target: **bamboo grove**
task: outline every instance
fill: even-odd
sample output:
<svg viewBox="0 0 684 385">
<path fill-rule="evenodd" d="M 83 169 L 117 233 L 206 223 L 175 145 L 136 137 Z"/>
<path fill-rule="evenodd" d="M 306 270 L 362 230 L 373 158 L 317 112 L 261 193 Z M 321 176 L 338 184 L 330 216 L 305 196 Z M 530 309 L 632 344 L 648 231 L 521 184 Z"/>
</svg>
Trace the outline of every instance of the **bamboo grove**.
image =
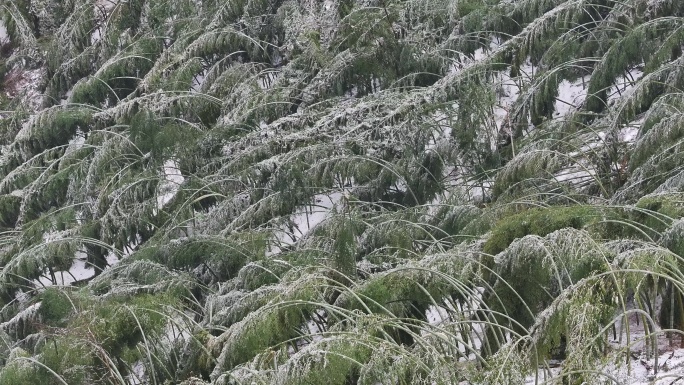
<svg viewBox="0 0 684 385">
<path fill-rule="evenodd" d="M 646 355 L 657 358 L 657 338 L 667 336 L 675 346 L 684 342 L 684 2 L 677 0 L 3 0 L 0 11 L 7 34 L 0 45 L 0 384 L 519 384 L 560 356 L 561 372 L 546 384 L 617 383 L 602 369 L 606 364 L 630 365 L 629 347 L 610 343 L 615 327 L 631 315 L 644 322 Z"/>
</svg>

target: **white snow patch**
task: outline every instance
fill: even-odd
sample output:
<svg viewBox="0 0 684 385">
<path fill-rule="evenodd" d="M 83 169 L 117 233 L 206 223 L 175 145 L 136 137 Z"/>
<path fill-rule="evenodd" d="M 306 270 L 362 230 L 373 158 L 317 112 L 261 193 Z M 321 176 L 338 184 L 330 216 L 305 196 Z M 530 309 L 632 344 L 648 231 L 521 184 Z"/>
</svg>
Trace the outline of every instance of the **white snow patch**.
<svg viewBox="0 0 684 385">
<path fill-rule="evenodd" d="M 72 284 L 77 281 L 80 281 L 91 278 L 95 275 L 95 269 L 87 264 L 87 254 L 83 251 L 77 251 L 72 266 L 66 271 L 58 271 L 54 272 L 55 283 L 53 283 L 52 278 L 44 274 L 36 281 L 43 286 L 51 286 L 54 284 L 58 286 L 67 286 Z"/>
<path fill-rule="evenodd" d="M 91 45 L 94 45 L 101 40 L 101 32 L 99 28 L 96 28 L 92 30 L 90 41 Z"/>
<path fill-rule="evenodd" d="M 9 38 L 8 35 L 8 33 L 5 24 L 0 19 L 0 40 L 4 40 Z"/>
<path fill-rule="evenodd" d="M 85 139 L 85 134 L 81 129 L 77 129 L 76 133 L 73 138 L 69 140 L 67 148 L 67 152 L 72 152 L 82 148 L 85 143 L 86 137 Z"/>
<path fill-rule="evenodd" d="M 26 70 L 16 67 L 11 70 L 6 76 L 6 82 L 5 93 L 9 99 L 17 97 L 21 97 L 27 108 L 31 110 L 39 110 L 44 98 L 43 94 L 40 92 L 39 87 L 47 73 L 44 68 L 39 68 L 31 70 Z M 7 78 L 11 78 L 8 82 Z"/>
<path fill-rule="evenodd" d="M 567 80 L 563 80 L 559 85 L 558 96 L 554 104 L 554 117 L 562 117 L 573 111 L 578 109 L 578 108 L 585 99 L 587 95 L 587 89 L 589 77 L 585 76 L 571 82 Z"/>
<path fill-rule="evenodd" d="M 620 141 L 629 143 L 633 143 L 635 142 L 639 132 L 639 128 L 637 127 L 625 127 L 620 131 L 619 135 Z"/>
<path fill-rule="evenodd" d="M 146 382 L 145 367 L 141 361 L 137 361 L 133 366 L 131 372 L 127 377 L 127 384 L 131 385 L 135 385 L 142 384 Z"/>
<path fill-rule="evenodd" d="M 436 123 L 436 127 L 433 131 L 432 136 L 425 147 L 425 152 L 432 150 L 440 144 L 449 142 L 451 137 L 452 129 L 451 125 L 449 123 L 451 118 L 444 112 L 439 110 L 433 114 L 432 118 Z"/>
<path fill-rule="evenodd" d="M 468 180 L 465 185 L 468 196 L 468 201 L 478 203 L 485 202 L 491 195 L 493 187 L 493 181 L 489 180 Z"/>
<path fill-rule="evenodd" d="M 636 83 L 644 74 L 642 70 L 638 67 L 627 71 L 624 75 L 616 79 L 614 86 L 609 89 L 608 94 L 608 104 L 612 104 L 624 94 L 632 91 Z"/>
<path fill-rule="evenodd" d="M 115 6 L 119 4 L 120 0 L 97 0 L 96 3 L 97 7 L 101 8 L 105 11 L 108 12 L 112 10 Z"/>
<path fill-rule="evenodd" d="M 191 92 L 196 92 L 194 93 L 200 92 L 205 80 L 206 76 L 206 71 L 203 70 L 202 72 L 198 74 L 194 77 L 193 78 L 191 86 Z"/>
<path fill-rule="evenodd" d="M 298 350 L 309 345 L 310 343 L 322 340 L 327 327 L 327 316 L 325 310 L 321 309 L 315 311 L 309 319 L 299 328 L 302 336 L 294 342 Z M 288 353 L 291 355 L 295 354 L 295 350 L 293 346 L 288 346 Z"/>
<path fill-rule="evenodd" d="M 459 53 L 459 57 L 458 60 L 453 62 L 449 71 L 449 73 L 455 73 L 460 71 L 476 62 L 480 61 L 487 57 L 493 51 L 494 51 L 500 47 L 502 43 L 498 37 L 494 36 L 487 46 L 483 46 L 479 48 L 474 51 L 471 57 L 463 53 Z"/>
<path fill-rule="evenodd" d="M 164 180 L 160 184 L 157 194 L 157 205 L 158 209 L 162 208 L 169 202 L 170 202 L 177 193 L 181 185 L 185 179 L 179 169 L 176 161 L 172 159 L 169 159 L 164 162 L 163 170 L 162 171 Z"/>
<path fill-rule="evenodd" d="M 445 331 L 451 329 L 455 326 L 459 329 L 466 330 L 468 337 L 466 342 L 462 338 L 462 333 L 447 333 L 450 335 L 456 334 L 456 340 L 459 358 L 459 361 L 468 361 L 476 359 L 475 352 L 480 350 L 483 341 L 484 323 L 472 320 L 482 301 L 483 287 L 477 287 L 469 299 L 463 302 L 458 301 L 454 301 L 448 298 L 444 298 L 439 305 L 431 305 L 426 312 L 426 317 L 429 324 L 437 328 L 436 331 L 429 331 L 425 330 L 420 333 L 428 338 L 436 338 L 436 342 L 440 344 L 440 340 L 449 340 L 453 338 L 444 333 L 439 331 L 443 327 Z"/>
<path fill-rule="evenodd" d="M 51 275 L 48 271 L 44 271 L 42 276 L 32 282 L 37 286 L 43 286 L 45 287 L 54 285 L 63 286 L 70 285 L 77 281 L 79 281 L 93 277 L 95 275 L 95 271 L 93 267 L 87 265 L 87 255 L 85 250 L 81 249 L 75 253 L 71 267 L 65 271 L 54 271 Z M 61 232 L 52 231 L 54 232 L 47 232 L 43 234 L 43 240 L 44 244 L 62 241 L 64 234 Z"/>
<path fill-rule="evenodd" d="M 15 295 L 15 299 L 20 303 L 25 303 L 31 299 L 32 297 L 27 293 L 20 289 L 19 289 Z"/>
<path fill-rule="evenodd" d="M 136 234 L 136 239 L 127 244 L 120 253 L 116 252 L 113 243 L 110 250 L 105 257 L 108 265 L 112 266 L 118 263 L 122 259 L 132 254 L 135 250 L 138 245 L 142 242 L 142 237 L 138 234 Z"/>
<path fill-rule="evenodd" d="M 313 197 L 315 204 L 308 206 L 303 206 L 296 210 L 290 217 L 287 223 L 281 226 L 279 230 L 275 232 L 275 238 L 268 251 L 266 252 L 267 256 L 277 254 L 281 251 L 281 247 L 292 245 L 312 230 L 316 226 L 328 218 L 332 210 L 340 201 L 344 194 L 341 191 L 328 194 L 318 194 Z"/>
<path fill-rule="evenodd" d="M 442 304 L 436 305 L 430 305 L 426 311 L 426 316 L 429 324 L 437 326 L 446 320 L 450 319 L 450 314 L 458 314 L 462 316 L 469 317 L 473 315 L 478 309 L 482 301 L 482 293 L 484 293 L 484 287 L 476 287 L 475 290 L 474 295 L 471 295 L 469 299 L 463 303 L 454 301 L 448 298 L 442 299 Z"/>
<path fill-rule="evenodd" d="M 269 69 L 261 72 L 260 76 L 258 76 L 258 81 L 259 87 L 263 90 L 271 89 L 279 77 L 281 73 L 280 71 L 276 70 Z"/>
<path fill-rule="evenodd" d="M 594 179 L 595 170 L 589 168 L 585 169 L 573 168 L 565 169 L 554 176 L 555 180 L 559 182 L 567 182 L 579 186 L 583 185 Z"/>
<path fill-rule="evenodd" d="M 619 140 L 623 142 L 630 143 L 635 143 L 640 131 L 642 126 L 645 121 L 645 115 L 636 120 L 627 124 L 627 125 L 620 130 L 619 136 Z"/>
<path fill-rule="evenodd" d="M 612 352 L 607 364 L 597 366 L 597 377 L 601 372 L 606 383 L 618 383 L 622 385 L 669 385 L 684 384 L 684 351 L 678 337 L 674 337 L 672 347 L 666 335 L 658 327 L 656 331 L 658 351 L 657 367 L 652 348 L 646 349 L 646 335 L 642 322 L 637 323 L 637 315 L 633 313 L 628 316 L 630 332 L 627 336 L 627 328 L 620 322 L 615 326 L 621 329 L 617 340 L 609 340 Z M 538 372 L 539 384 L 554 379 L 558 379 L 563 364 L 560 360 L 559 366 L 548 371 L 540 368 Z M 524 384 L 535 384 L 535 373 L 528 375 Z M 629 353 L 629 363 L 625 360 Z M 609 381 L 610 377 L 618 382 Z"/>
<path fill-rule="evenodd" d="M 491 52 L 496 50 L 502 44 L 498 36 L 493 36 L 492 39 L 487 47 L 483 47 L 476 50 L 473 55 L 474 61 L 479 61 L 483 59 Z"/>
</svg>

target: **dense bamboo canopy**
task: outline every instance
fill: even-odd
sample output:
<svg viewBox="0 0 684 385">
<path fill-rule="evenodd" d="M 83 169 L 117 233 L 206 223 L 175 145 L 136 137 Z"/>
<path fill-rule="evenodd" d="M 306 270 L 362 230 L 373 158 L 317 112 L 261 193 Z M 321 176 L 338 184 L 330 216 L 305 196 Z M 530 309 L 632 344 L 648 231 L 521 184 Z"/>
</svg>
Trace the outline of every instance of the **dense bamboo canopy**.
<svg viewBox="0 0 684 385">
<path fill-rule="evenodd" d="M 0 289 L 0 384 L 374 384 L 524 384 L 553 359 L 561 362 L 549 384 L 616 383 L 605 365 L 630 365 L 632 348 L 612 340 L 611 328 L 631 315 L 642 320 L 644 357 L 658 360 L 658 336 L 679 340 L 684 321 L 684 1 L 673 0 L 0 0 Z"/>
</svg>

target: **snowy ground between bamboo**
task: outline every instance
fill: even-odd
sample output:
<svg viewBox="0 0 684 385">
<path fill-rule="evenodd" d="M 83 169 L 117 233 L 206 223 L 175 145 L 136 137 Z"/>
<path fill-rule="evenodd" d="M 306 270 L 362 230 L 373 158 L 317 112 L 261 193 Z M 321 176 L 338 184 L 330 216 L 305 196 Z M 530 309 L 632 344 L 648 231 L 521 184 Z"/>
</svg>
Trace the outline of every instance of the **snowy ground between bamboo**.
<svg viewBox="0 0 684 385">
<path fill-rule="evenodd" d="M 597 363 L 593 384 L 648 385 L 684 385 L 684 343 L 679 336 L 673 336 L 672 341 L 659 327 L 656 331 L 658 345 L 657 360 L 647 339 L 648 336 L 644 330 L 643 323 L 639 321 L 633 313 L 629 318 L 629 338 L 626 327 L 622 327 L 622 336 L 614 339 L 612 333 L 609 337 L 610 350 L 604 363 Z M 564 362 L 560 362 L 559 366 L 552 368 L 540 368 L 537 374 L 530 374 L 526 379 L 525 384 L 561 384 L 560 374 Z"/>
</svg>

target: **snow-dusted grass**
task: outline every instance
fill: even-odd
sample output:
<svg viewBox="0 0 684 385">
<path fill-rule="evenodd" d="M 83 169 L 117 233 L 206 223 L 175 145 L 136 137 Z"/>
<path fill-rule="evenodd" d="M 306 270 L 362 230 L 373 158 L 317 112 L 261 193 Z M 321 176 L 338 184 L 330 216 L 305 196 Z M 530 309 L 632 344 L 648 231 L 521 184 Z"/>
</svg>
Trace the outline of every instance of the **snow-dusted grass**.
<svg viewBox="0 0 684 385">
<path fill-rule="evenodd" d="M 668 66 L 631 65 L 636 59 L 611 60 L 621 34 L 639 31 L 639 24 L 656 14 L 661 3 L 602 2 L 598 9 L 589 1 L 504 1 L 498 5 L 478 1 L 340 2 L 189 1 L 175 9 L 175 2 L 148 2 L 138 11 L 133 1 L 99 0 L 77 3 L 96 10 L 95 29 L 87 19 L 85 32 L 60 29 L 58 38 L 84 52 L 85 62 L 41 55 L 51 37 L 31 40 L 31 25 L 23 35 L 33 46 L 7 62 L 17 89 L 5 89 L 18 111 L 2 113 L 19 121 L 6 124 L 8 139 L 2 150 L 3 185 L 2 199 L 9 212 L 17 205 L 40 208 L 15 226 L 7 214 L 3 259 L 14 263 L 16 250 L 24 257 L 20 267 L 37 279 L 18 283 L 8 268 L 0 288 L 17 300 L 3 307 L 3 331 L 24 325 L 39 326 L 7 343 L 16 353 L 0 352 L 0 359 L 46 358 L 42 348 L 66 335 L 90 344 L 114 383 L 222 383 L 218 376 L 239 383 L 343 383 L 374 368 L 383 380 L 363 378 L 363 383 L 486 383 L 473 380 L 519 363 L 512 380 L 504 376 L 488 383 L 530 383 L 529 340 L 543 340 L 543 315 L 565 317 L 547 333 L 557 338 L 581 321 L 603 323 L 605 318 L 575 315 L 576 306 L 555 311 L 548 301 L 567 300 L 568 306 L 595 304 L 610 315 L 617 307 L 610 298 L 643 289 L 643 284 L 622 287 L 620 279 L 600 281 L 592 294 L 572 303 L 576 282 L 614 272 L 615 248 L 629 248 L 639 234 L 618 239 L 595 228 L 622 224 L 626 233 L 643 222 L 634 203 L 645 191 L 624 206 L 625 221 L 604 214 L 603 204 L 630 174 L 629 151 L 641 144 L 645 121 L 651 101 L 639 96 L 646 67 L 668 79 L 678 78 Z M 125 320 L 124 331 L 145 331 L 126 306 L 137 299 L 161 298 L 160 313 L 183 313 L 184 328 L 172 315 L 162 321 L 161 336 L 125 347 L 126 354 L 106 354 L 111 335 L 97 341 L 92 335 L 96 321 L 81 330 L 69 316 L 45 326 L 36 314 L 41 304 L 35 293 L 52 284 L 49 290 L 82 295 L 104 307 L 120 300 L 111 321 Z M 582 363 L 557 360 L 535 378 L 552 381 L 571 364 L 624 384 L 676 383 L 684 361 L 682 351 L 659 335 L 654 358 L 642 326 L 629 323 L 631 332 Z M 161 168 L 142 170 L 153 158 L 137 153 L 128 136 L 141 111 L 155 115 L 150 124 L 169 118 L 198 132 L 196 143 L 172 143 Z M 73 108 L 67 101 L 77 100 L 98 113 L 82 122 L 74 138 L 53 138 L 47 129 L 65 122 L 41 111 Z M 195 237 L 216 239 L 228 249 L 201 248 L 196 259 L 174 254 L 172 262 L 145 253 Z M 82 249 L 84 240 L 77 237 L 80 231 L 102 240 L 108 264 L 120 264 L 95 278 Z M 665 253 L 679 207 L 677 199 L 658 215 L 667 231 L 655 230 L 647 249 Z M 607 104 L 589 108 L 588 89 L 596 69 L 623 73 L 606 77 Z M 242 299 L 243 312 L 224 324 L 217 320 L 239 305 L 204 311 L 205 299 L 218 293 Z M 175 78 L 189 58 L 202 64 L 187 90 L 165 92 L 165 82 Z M 677 269 L 658 270 L 660 261 L 650 255 L 630 272 L 680 283 Z M 55 242 L 71 242 L 67 255 L 60 255 L 58 270 L 35 260 L 54 257 L 29 253 Z M 300 189 L 287 178 L 305 177 L 308 190 L 297 190 L 297 203 L 269 200 L 274 186 Z M 531 297 L 528 321 L 524 302 L 513 309 L 496 308 L 498 295 L 511 302 L 539 288 L 539 295 Z M 572 39 L 572 53 L 550 49 L 544 35 Z M 485 248 L 503 226 L 518 238 L 498 248 Z M 404 198 L 416 184 L 431 191 L 424 204 L 413 204 Z M 571 276 L 572 264 L 594 251 L 600 249 L 590 268 Z M 568 231 L 575 242 L 557 244 L 545 231 Z M 74 177 L 65 182 L 49 168 L 74 166 Z M 209 181 L 191 199 L 179 192 L 198 181 Z M 26 229 L 34 220 L 46 227 L 42 242 Z M 361 179 L 365 185 L 346 190 L 336 177 Z M 675 170 L 644 169 L 648 177 L 681 171 L 673 150 Z M 652 30 L 654 44 L 669 40 L 665 27 Z M 60 106 L 53 106 L 40 92 L 67 96 Z M 159 187 L 137 190 L 140 172 Z M 303 158 L 305 175 L 282 160 Z M 48 80 L 42 62 L 64 71 Z M 459 32 L 479 22 L 495 31 Z M 598 11 L 601 17 L 583 25 L 572 24 Z M 37 201 L 43 190 L 67 196 Z M 379 168 L 353 162 L 360 159 L 382 162 Z M 109 69 L 88 67 L 90 55 Z M 473 40 L 485 44 L 466 56 L 459 49 L 471 51 Z M 550 285 L 527 285 L 527 278 L 539 278 Z M 319 261 L 342 261 L 339 271 Z M 134 198 L 113 203 L 123 190 Z M 680 139 L 675 121 L 667 134 Z M 568 65 L 589 62 L 579 73 Z M 638 107 L 621 109 L 633 96 Z M 409 54 L 397 62 L 395 48 Z M 144 55 L 139 66 L 124 63 Z M 86 288 L 65 287 L 90 280 Z M 498 31 L 516 22 L 515 32 Z M 137 20 L 115 19 L 129 12 Z M 589 329 L 603 343 L 605 333 Z M 90 192 L 82 187 L 86 169 Z M 582 334 L 587 350 L 596 347 Z M 520 285 L 512 294 L 500 288 Z M 678 53 L 668 48 L 664 61 Z M 565 76 L 557 85 L 550 76 Z"/>
<path fill-rule="evenodd" d="M 629 317 L 629 333 L 626 326 L 619 322 L 616 326 L 622 334 L 617 339 L 613 339 L 612 331 L 609 334 L 610 350 L 603 362 L 597 362 L 596 383 L 605 383 L 625 385 L 673 385 L 684 383 L 684 348 L 680 343 L 681 336 L 673 337 L 674 341 L 670 340 L 664 331 L 659 328 L 656 330 L 658 343 L 658 356 L 656 360 L 651 349 L 647 344 L 645 340 L 652 338 L 645 333 L 643 325 L 637 314 L 632 313 Z M 563 361 L 554 361 L 551 368 L 540 368 L 536 376 L 532 374 L 527 376 L 525 384 L 559 383 Z"/>
</svg>

